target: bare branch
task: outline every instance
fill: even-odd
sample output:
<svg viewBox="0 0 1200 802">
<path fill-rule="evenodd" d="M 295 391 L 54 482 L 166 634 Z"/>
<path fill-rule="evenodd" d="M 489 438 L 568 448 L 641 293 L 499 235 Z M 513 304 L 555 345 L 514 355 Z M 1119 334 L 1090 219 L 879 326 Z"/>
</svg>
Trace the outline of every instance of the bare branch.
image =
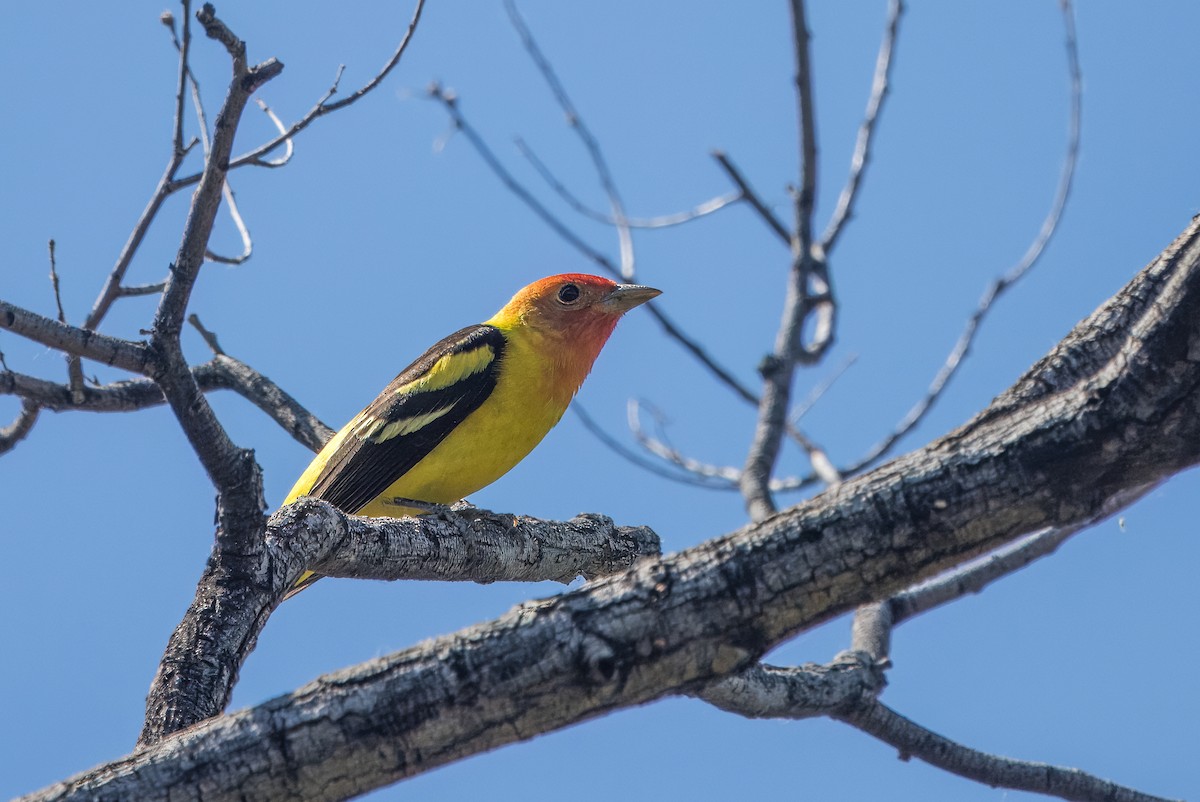
<svg viewBox="0 0 1200 802">
<path fill-rule="evenodd" d="M 687 485 L 707 488 L 732 489 L 724 485 L 713 485 L 698 476 L 667 469 L 659 463 L 646 458 L 626 446 L 607 432 L 586 410 L 576 399 L 570 406 L 588 431 L 616 454 L 632 464 L 665 479 Z"/>
<path fill-rule="evenodd" d="M 50 278 L 55 301 L 57 306 L 58 320 L 61 323 L 66 324 L 66 318 L 61 299 L 60 288 L 60 283 L 56 268 L 55 239 L 49 239 L 48 245 L 50 272 Z"/>
<path fill-rule="evenodd" d="M 559 77 L 542 51 L 515 5 L 515 0 L 505 0 L 505 7 L 510 20 L 517 32 L 525 49 L 543 77 L 565 115 L 568 125 L 576 132 L 588 153 L 598 177 L 610 204 L 613 218 L 618 234 L 621 269 L 621 277 L 627 281 L 633 281 L 635 274 L 635 264 L 631 233 L 624 207 L 601 147 L 570 99 Z"/>
<path fill-rule="evenodd" d="M 900 592 L 887 601 L 895 625 L 966 595 L 980 592 L 993 582 L 1055 552 L 1062 543 L 1088 527 L 1085 523 L 1070 526 L 1054 527 L 1033 533 L 1018 541 L 961 566 L 943 576 L 939 576 Z M 1155 488 L 1156 484 L 1126 489 L 1119 501 L 1121 507 L 1132 504 Z"/>
<path fill-rule="evenodd" d="M 318 451 L 334 432 L 271 380 L 244 363 L 226 354 L 190 369 L 200 391 L 230 390 L 244 397 L 273 419 L 296 440 L 313 451 Z M 161 390 L 153 381 L 144 379 L 116 382 L 98 386 L 85 386 L 81 394 L 73 394 L 70 387 L 5 369 L 0 371 L 0 395 L 12 395 L 37 403 L 40 407 L 56 411 L 72 410 L 94 412 L 129 412 L 157 406 L 166 403 Z"/>
<path fill-rule="evenodd" d="M 843 474 L 854 474 L 875 465 L 890 452 L 895 445 L 921 422 L 939 398 L 969 353 L 983 321 L 997 300 L 1036 265 L 1057 228 L 1071 192 L 1079 152 L 1082 116 L 1082 84 L 1073 11 L 1069 0 L 1062 0 L 1061 5 L 1065 29 L 1065 44 L 1070 82 L 1070 106 L 1068 142 L 1053 203 L 1038 233 L 1021 259 L 1005 273 L 994 280 L 988 287 L 956 343 L 924 395 L 909 411 L 891 433 L 874 446 L 854 464 L 843 469 Z"/>
<path fill-rule="evenodd" d="M 857 360 L 857 354 L 850 354 L 830 374 L 817 383 L 801 401 L 792 408 L 790 419 L 793 424 L 798 423 L 833 386 Z"/>
<path fill-rule="evenodd" d="M 826 255 L 833 249 L 839 236 L 845 225 L 853 215 L 853 207 L 867 166 L 870 161 L 872 138 L 879 115 L 888 94 L 891 69 L 894 62 L 893 55 L 899 29 L 899 22 L 904 9 L 902 0 L 890 0 L 888 15 L 884 36 L 877 57 L 871 91 L 864 118 L 859 129 L 851 162 L 850 174 L 838 200 L 837 205 L 821 241 L 821 246 Z"/>
<path fill-rule="evenodd" d="M 812 221 L 817 183 L 817 151 L 813 85 L 810 52 L 810 35 L 807 26 L 804 0 L 790 0 L 795 64 L 795 82 L 799 134 L 800 182 L 794 201 L 795 221 L 793 239 L 793 251 L 807 250 L 813 242 Z"/>
<path fill-rule="evenodd" d="M 120 297 L 130 297 L 150 295 L 160 293 L 165 286 L 165 282 L 156 282 L 158 283 L 130 286 L 120 286 L 116 294 Z"/>
<path fill-rule="evenodd" d="M 709 684 L 688 693 L 726 711 L 750 718 L 790 719 L 799 720 L 821 715 L 841 720 L 899 749 L 903 761 L 914 757 L 962 777 L 992 786 L 1035 792 L 1083 802 L 1169 802 L 1099 778 L 1079 770 L 989 755 L 944 738 L 890 710 L 875 699 L 886 683 L 879 666 L 862 652 L 842 652 L 828 665 L 807 664 L 793 668 L 759 665 Z"/>
<path fill-rule="evenodd" d="M 761 522 L 776 511 L 771 489 L 771 479 L 788 425 L 787 417 L 796 365 L 817 363 L 832 344 L 836 311 L 825 253 L 813 239 L 812 222 L 817 184 L 817 147 L 809 32 L 807 28 L 804 0 L 790 0 L 795 65 L 795 82 L 799 137 L 800 181 L 794 197 L 794 226 L 788 241 L 792 258 L 784 306 L 773 352 L 759 366 L 763 387 L 754 434 L 740 478 L 740 488 L 750 519 Z M 839 478 L 824 452 L 805 445 L 816 472 L 835 483 Z M 810 316 L 815 320 L 810 341 L 805 341 L 805 329 Z"/>
<path fill-rule="evenodd" d="M 197 315 L 193 313 L 188 316 L 188 321 L 198 332 L 215 355 L 220 356 L 225 354 L 219 344 L 216 334 L 205 328 Z"/>
<path fill-rule="evenodd" d="M 387 579 L 433 578 L 456 581 L 569 581 L 578 575 L 593 577 L 623 571 L 643 557 L 661 554 L 658 536 L 646 527 L 618 527 L 602 515 L 580 515 L 568 522 L 545 521 L 472 509 L 396 519 L 349 516 L 323 501 L 305 498 L 274 513 L 262 539 L 248 544 L 236 567 L 248 572 L 238 575 L 212 560 L 200 581 L 194 602 L 170 641 L 147 700 L 147 717 L 138 745 L 145 746 L 221 712 L 227 703 L 235 678 L 270 613 L 305 570 L 317 569 L 322 575 Z M 193 630 L 204 627 L 204 637 Z"/>
<path fill-rule="evenodd" d="M 339 68 L 334 83 L 327 92 L 303 117 L 273 139 L 231 160 L 229 164 L 230 170 L 249 164 L 271 167 L 279 164 L 262 158 L 282 145 L 289 143 L 292 138 L 319 118 L 352 104 L 376 88 L 400 61 L 411 40 L 421 16 L 425 0 L 417 0 L 413 15 L 398 46 L 382 69 L 364 85 L 349 95 L 337 101 L 329 102 L 330 98 L 337 92 L 344 66 Z M 180 179 L 175 184 L 177 188 L 195 183 L 201 179 L 201 174 L 197 173 Z"/>
<path fill-rule="evenodd" d="M 496 620 L 339 673 L 262 706 L 219 718 L 109 765 L 57 784 L 35 799 L 134 798 L 202 786 L 207 799 L 237 799 L 262 765 L 274 765 L 269 782 L 284 795 L 336 781 L 342 797 L 358 794 L 473 754 L 670 694 L 752 666 L 768 648 L 871 599 L 880 599 L 1030 532 L 1098 520 L 1118 510 L 1132 488 L 1142 488 L 1200 462 L 1200 362 L 1192 356 L 1200 345 L 1200 218 L 1150 265 L 1073 331 L 988 408 L 953 433 L 768 520 L 548 600 L 533 601 Z M 199 649 L 247 649 L 279 585 L 298 569 L 299 556 L 282 567 L 249 550 L 220 576 L 202 581 L 205 603 L 186 619 L 194 626 L 221 621 Z M 189 666 L 221 674 L 236 668 L 186 651 L 180 661 L 166 661 L 164 689 Z M 216 680 L 207 692 L 190 698 L 197 708 L 219 709 L 229 688 Z M 309 502 L 289 509 L 303 515 L 326 515 Z M 169 729 L 190 726 L 197 717 L 182 716 Z"/>
<path fill-rule="evenodd" d="M 146 345 L 108 336 L 66 324 L 0 300 L 0 329 L 4 329 L 54 349 L 140 374 L 148 373 L 154 363 Z"/>
<path fill-rule="evenodd" d="M 523 185 L 507 169 L 462 113 L 460 106 L 460 99 L 454 91 L 434 82 L 427 88 L 427 96 L 439 102 L 448 114 L 456 130 L 462 133 L 486 165 L 505 187 L 523 203 L 557 235 L 606 272 L 615 277 L 621 277 L 621 269 L 603 254 L 585 242 L 543 204 Z"/>
<path fill-rule="evenodd" d="M 950 772 L 991 786 L 1046 794 L 1080 802 L 1169 802 L 1163 798 L 1142 793 L 1075 769 L 991 755 L 957 743 L 919 725 L 876 701 L 850 713 L 832 714 L 837 718 L 897 748 L 903 760 L 913 757 Z"/>
<path fill-rule="evenodd" d="M 514 141 L 518 150 L 562 200 L 578 213 L 593 220 L 609 225 L 616 226 L 617 222 L 614 216 L 591 208 L 578 199 L 553 173 L 522 138 L 517 137 Z M 660 229 L 680 225 L 716 212 L 742 199 L 742 191 L 737 191 L 713 198 L 683 212 L 646 218 L 627 218 L 624 223 L 631 229 Z"/>
<path fill-rule="evenodd" d="M 26 399 L 22 403 L 22 409 L 12 423 L 0 429 L 0 454 L 10 451 L 27 436 L 38 419 L 40 407 L 36 402 Z M 0 372 L 0 382 L 7 375 L 8 371 Z"/>
<path fill-rule="evenodd" d="M 218 254 L 209 249 L 205 251 L 206 258 L 211 261 L 229 265 L 240 265 L 247 261 L 253 253 L 253 242 L 247 227 L 237 205 L 236 198 L 227 177 L 222 188 L 222 196 L 225 201 L 230 217 L 236 228 L 241 239 L 243 248 L 240 254 L 233 257 L 229 257 Z"/>
<path fill-rule="evenodd" d="M 733 467 L 712 465 L 687 457 L 667 442 L 663 431 L 664 415 L 653 405 L 646 404 L 648 412 L 655 421 L 660 433 L 658 437 L 652 437 L 641 427 L 640 412 L 644 402 L 630 398 L 627 403 L 627 417 L 628 427 L 640 445 L 652 454 L 701 481 L 707 483 L 703 486 L 736 489 L 741 473 Z"/>
<path fill-rule="evenodd" d="M 277 168 L 286 165 L 291 159 L 294 154 L 294 142 L 290 136 L 285 140 L 285 151 L 283 155 L 274 160 L 262 159 L 255 163 L 262 167 Z M 276 128 L 280 135 L 287 135 L 288 132 L 282 121 L 266 103 L 260 98 L 256 98 L 257 103 Z M 340 81 L 341 71 L 345 67 L 340 67 L 334 86 Z M 334 90 L 330 89 L 331 95 Z"/>
<path fill-rule="evenodd" d="M 785 245 L 790 247 L 792 240 L 792 234 L 751 187 L 740 171 L 723 151 L 715 150 L 712 154 L 717 161 L 738 188 L 742 199 L 748 202 L 770 228 L 778 235 Z"/>
<path fill-rule="evenodd" d="M 189 58 L 191 39 L 190 23 L 191 19 L 190 0 L 181 0 L 183 15 L 181 39 L 176 37 L 173 16 L 159 17 L 169 28 L 179 53 L 179 62 L 175 110 L 173 122 L 172 151 L 177 162 L 181 162 L 185 149 L 183 139 L 183 107 L 187 78 L 190 73 Z"/>
<path fill-rule="evenodd" d="M 855 708 L 872 700 L 887 684 L 881 667 L 863 653 L 848 651 L 840 654 L 830 663 L 825 665 L 811 663 L 788 668 L 759 664 L 702 686 L 687 693 L 721 709 L 747 718 L 764 719 L 805 719 Z"/>
<path fill-rule="evenodd" d="M 253 248 L 252 241 L 247 227 L 239 211 L 231 184 L 227 176 L 222 192 L 230 216 L 241 238 L 243 246 L 242 254 L 235 257 L 225 257 L 206 249 L 206 257 L 211 261 L 233 265 L 242 264 L 250 258 Z M 186 75 L 197 120 L 203 150 L 207 158 L 211 148 L 207 118 L 202 99 L 198 79 L 185 63 Z M 170 26 L 175 46 L 181 49 L 181 43 L 174 36 L 174 25 Z"/>
<path fill-rule="evenodd" d="M 48 242 L 50 277 L 58 315 L 58 321 L 66 325 L 67 321 L 61 298 L 60 283 L 56 267 L 56 243 L 52 237 Z M 68 370 L 68 380 L 73 394 L 77 396 L 81 392 L 83 385 L 83 377 L 80 357 L 67 353 L 66 358 Z"/>
<path fill-rule="evenodd" d="M 459 98 L 453 91 L 435 82 L 428 87 L 427 95 L 441 104 L 450 117 L 455 129 L 461 132 L 485 164 L 507 189 L 523 203 L 557 235 L 606 272 L 618 278 L 622 277 L 621 270 L 606 256 L 585 242 L 543 204 L 520 182 L 510 173 L 462 113 Z M 757 403 L 756 396 L 734 376 L 732 372 L 718 363 L 696 339 L 687 334 L 652 301 L 645 307 L 667 335 L 677 341 L 720 381 L 744 399 Z"/>
</svg>

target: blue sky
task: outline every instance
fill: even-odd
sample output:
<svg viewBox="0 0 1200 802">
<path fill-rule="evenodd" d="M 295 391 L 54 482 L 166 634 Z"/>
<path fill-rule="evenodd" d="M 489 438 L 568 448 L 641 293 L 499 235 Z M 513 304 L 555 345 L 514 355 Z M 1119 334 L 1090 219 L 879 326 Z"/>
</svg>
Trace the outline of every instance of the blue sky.
<svg viewBox="0 0 1200 802">
<path fill-rule="evenodd" d="M 244 267 L 207 266 L 191 307 L 231 353 L 267 374 L 331 425 L 340 425 L 431 341 L 489 315 L 520 286 L 543 275 L 592 267 L 510 196 L 422 90 L 433 79 L 457 90 L 464 112 L 520 178 L 551 199 L 511 143 L 519 134 L 590 204 L 605 202 L 588 163 L 497 4 L 432 0 L 408 57 L 378 93 L 304 131 L 286 169 L 237 172 L 232 180 L 256 246 Z M 1055 2 L 962 3 L 914 2 L 903 22 L 892 91 L 858 210 L 831 261 L 841 306 L 837 344 L 825 364 L 798 376 L 799 397 L 852 356 L 857 360 L 804 421 L 839 464 L 853 460 L 893 426 L 925 389 L 989 280 L 1021 257 L 1051 202 L 1066 138 L 1067 86 L 1060 17 Z M 1114 521 L 1078 536 L 1055 555 L 975 596 L 906 624 L 895 633 L 887 702 L 901 713 L 975 748 L 1077 767 L 1161 796 L 1200 797 L 1194 673 L 1200 645 L 1179 623 L 1195 610 L 1197 476 L 1172 480 Z M 26 792 L 127 752 L 140 728 L 143 698 L 168 635 L 185 610 L 211 544 L 212 489 L 170 415 L 162 409 L 126 415 L 46 414 L 27 441 L 0 460 L 8 580 L 0 587 L 0 682 L 8 691 L 0 731 L 0 797 Z M 85 315 L 167 161 L 176 56 L 158 20 L 162 3 L 26 3 L 8 9 L 0 37 L 0 69 L 8 76 L 0 161 L 0 298 L 52 315 L 45 240 L 56 238 L 64 306 L 73 323 Z M 1200 211 L 1194 38 L 1200 6 L 1165 1 L 1139 4 L 1087 3 L 1077 13 L 1085 88 L 1083 142 L 1075 191 L 1057 236 L 1036 272 L 1000 303 L 947 396 L 902 448 L 915 448 L 968 419 L 1155 255 Z M 786 3 L 524 3 L 521 9 L 606 152 L 632 215 L 675 212 L 731 189 L 708 153 L 723 148 L 784 217 L 798 164 Z M 837 722 L 747 722 L 689 700 L 665 700 L 472 759 L 377 793 L 376 799 L 458 799 L 485 786 L 491 799 L 752 798 L 986 800 L 1034 798 L 986 788 L 896 756 L 893 750 Z M 325 581 L 284 606 L 270 621 L 236 688 L 234 707 L 256 704 L 326 672 L 498 615 L 522 599 L 558 593 L 558 587 Z M 639 280 L 664 289 L 661 306 L 746 382 L 774 340 L 788 255 L 750 210 L 741 206 L 680 228 L 636 234 Z M 670 551 L 695 544 L 745 522 L 737 495 L 670 484 L 615 457 L 570 415 L 522 466 L 471 499 L 481 506 L 554 518 L 591 510 L 655 528 Z M 636 311 L 619 328 L 579 398 L 592 415 L 623 438 L 626 399 L 643 398 L 665 411 L 673 444 L 701 461 L 739 465 L 755 416 Z M 257 61 L 275 55 L 287 69 L 260 94 L 287 121 L 305 113 L 345 62 L 345 89 L 365 81 L 391 52 L 412 10 L 407 3 L 217 5 Z M 818 221 L 827 219 L 844 179 L 883 24 L 885 3 L 857 0 L 812 8 L 820 152 Z M 309 454 L 248 403 L 228 394 L 211 397 L 235 441 L 257 451 L 272 504 L 282 499 Z M 131 283 L 159 281 L 179 242 L 186 197 L 169 201 L 131 268 Z M 776 650 L 772 662 L 826 661 L 848 644 L 849 621 L 837 620 Z M 193 62 L 213 114 L 229 71 L 219 46 L 197 37 Z M 60 381 L 60 356 L 0 334 L 11 368 Z M 102 330 L 132 338 L 150 320 L 152 300 L 121 301 Z M 615 233 L 555 207 L 592 245 L 616 256 Z M 269 124 L 252 107 L 238 136 L 238 152 L 270 136 Z M 222 218 L 213 247 L 237 251 L 235 230 Z M 804 471 L 803 454 L 785 450 L 780 473 Z M 208 354 L 192 332 L 184 345 L 195 362 Z M 122 375 L 88 365 L 104 382 Z M 5 423 L 18 405 L 0 398 Z"/>
</svg>

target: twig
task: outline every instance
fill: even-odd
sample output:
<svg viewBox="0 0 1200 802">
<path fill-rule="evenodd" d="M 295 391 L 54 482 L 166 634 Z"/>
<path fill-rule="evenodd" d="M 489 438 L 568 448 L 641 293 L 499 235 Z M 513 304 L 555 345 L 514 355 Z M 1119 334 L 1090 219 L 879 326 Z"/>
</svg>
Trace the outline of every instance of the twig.
<svg viewBox="0 0 1200 802">
<path fill-rule="evenodd" d="M 180 160 L 185 151 L 183 140 L 183 116 L 184 96 L 187 83 L 187 78 L 190 73 L 189 56 L 191 39 L 190 24 L 191 19 L 190 0 L 181 0 L 183 15 L 181 40 L 176 38 L 173 17 L 168 12 L 159 18 L 170 30 L 179 52 L 179 64 L 172 140 L 173 152 Z"/>
<path fill-rule="evenodd" d="M 0 299 L 0 329 L 4 329 L 54 349 L 141 374 L 146 373 L 152 364 L 152 357 L 144 343 L 138 343 L 105 335 L 59 322 L 4 301 Z"/>
<path fill-rule="evenodd" d="M 720 150 L 714 150 L 712 155 L 739 189 L 742 199 L 749 203 L 764 221 L 780 238 L 784 244 L 790 247 L 792 239 L 792 235 L 787 228 L 754 191 L 740 171 L 732 162 L 726 153 Z"/>
<path fill-rule="evenodd" d="M 440 102 L 450 117 L 455 129 L 463 134 L 476 152 L 502 184 L 523 203 L 552 230 L 573 247 L 602 269 L 615 277 L 621 277 L 621 269 L 603 254 L 588 244 L 572 231 L 507 170 L 495 154 L 461 112 L 460 99 L 454 91 L 434 82 L 427 88 L 427 96 Z"/>
<path fill-rule="evenodd" d="M 35 402 L 24 398 L 21 410 L 12 423 L 7 426 L 0 428 L 0 455 L 11 450 L 28 435 L 38 418 L 41 407 Z M 4 374 L 0 374 L 1 379 Z"/>
<path fill-rule="evenodd" d="M 843 721 L 897 748 L 903 760 L 914 757 L 951 773 L 992 786 L 1052 795 L 1064 799 L 1085 802 L 1168 802 L 1163 798 L 1142 793 L 1076 769 L 992 755 L 960 744 L 923 727 L 875 700 L 850 713 L 834 713 L 833 717 Z"/>
<path fill-rule="evenodd" d="M 810 35 L 807 26 L 804 0 L 790 0 L 795 64 L 795 81 L 799 138 L 800 182 L 794 201 L 795 220 L 793 242 L 806 247 L 813 242 L 812 221 L 817 181 L 817 150 L 813 84 L 810 55 Z"/>
<path fill-rule="evenodd" d="M 294 143 L 292 137 L 287 137 L 285 144 L 285 152 L 281 157 L 272 160 L 264 159 L 257 162 L 258 166 L 277 168 L 286 165 L 291 159 L 294 153 Z M 276 128 L 280 135 L 286 135 L 288 132 L 282 121 L 266 103 L 260 98 L 256 98 L 256 102 Z M 344 65 L 339 68 L 337 79 L 340 80 L 341 70 L 344 69 Z"/>
<path fill-rule="evenodd" d="M 165 286 L 165 282 L 157 282 L 157 283 L 129 286 L 122 286 L 118 288 L 118 296 L 123 297 L 132 297 L 150 295 L 160 293 Z"/>
<path fill-rule="evenodd" d="M 792 423 L 797 424 L 833 386 L 857 360 L 857 354 L 851 354 L 830 374 L 817 383 L 801 401 L 793 407 L 790 417 Z"/>
<path fill-rule="evenodd" d="M 65 325 L 67 322 L 61 298 L 59 277 L 56 268 L 56 243 L 52 237 L 48 242 L 50 276 L 58 314 L 58 321 Z M 69 385 L 74 396 L 78 397 L 84 385 L 81 361 L 77 355 L 67 354 L 66 357 Z"/>
<path fill-rule="evenodd" d="M 515 5 L 515 0 L 505 0 L 505 7 L 511 22 L 516 30 L 526 51 L 534 62 L 564 113 L 569 126 L 575 130 L 589 155 L 601 184 L 609 201 L 618 235 L 622 279 L 632 281 L 635 275 L 635 264 L 631 233 L 624 207 L 609 167 L 598 142 L 571 101 L 561 81 L 550 63 L 541 50 Z"/>
<path fill-rule="evenodd" d="M 817 175 L 814 108 L 808 33 L 803 0 L 791 0 L 796 71 L 795 80 L 799 120 L 801 169 L 800 182 L 794 201 L 795 224 L 790 241 L 792 259 L 782 317 L 773 353 L 766 358 L 760 367 L 763 383 L 758 419 L 739 485 L 752 521 L 762 521 L 777 510 L 771 494 L 771 475 L 777 462 L 787 424 L 787 415 L 795 369 L 799 362 L 811 363 L 819 360 L 832 342 L 835 308 L 824 255 L 812 239 L 812 217 Z M 803 341 L 806 322 L 811 314 L 816 315 L 811 342 Z"/>
<path fill-rule="evenodd" d="M 631 229 L 660 229 L 680 225 L 716 212 L 742 199 L 743 195 L 741 191 L 737 191 L 715 197 L 692 208 L 681 212 L 646 218 L 625 218 L 625 224 Z M 609 225 L 616 226 L 617 222 L 613 215 L 598 211 L 588 206 L 578 199 L 553 173 L 522 138 L 518 137 L 514 141 L 519 152 L 534 168 L 547 184 L 574 210 L 585 217 Z"/>
<path fill-rule="evenodd" d="M 416 7 L 401 41 L 385 65 L 372 79 L 349 95 L 335 102 L 328 102 L 337 91 L 345 65 L 339 67 L 334 83 L 326 93 L 303 117 L 273 139 L 231 160 L 228 167 L 232 170 L 248 164 L 271 167 L 276 165 L 262 157 L 288 142 L 296 135 L 321 117 L 352 104 L 377 87 L 400 61 L 410 42 L 420 19 L 425 0 L 417 0 Z M 197 173 L 180 179 L 174 183 L 180 187 L 196 183 L 201 179 L 201 174 Z"/>
<path fill-rule="evenodd" d="M 227 355 L 221 355 L 209 361 L 192 367 L 190 372 L 201 391 L 230 390 L 245 398 L 274 420 L 295 439 L 310 450 L 318 451 L 335 432 L 272 381 L 243 362 Z M 6 368 L 0 372 L 0 395 L 15 395 L 42 408 L 57 411 L 71 410 L 102 413 L 109 412 L 130 412 L 162 405 L 165 401 L 161 389 L 150 379 L 127 380 L 85 388 L 80 398 L 73 396 L 68 386 L 11 371 Z"/>
<path fill-rule="evenodd" d="M 627 404 L 627 417 L 628 427 L 641 446 L 652 454 L 684 471 L 700 480 L 708 482 L 708 487 L 736 488 L 740 475 L 738 470 L 732 467 L 712 465 L 687 457 L 667 442 L 663 430 L 664 417 L 659 409 L 651 405 L 645 405 L 659 430 L 659 437 L 652 437 L 641 427 L 640 412 L 644 402 L 630 398 Z"/>
<path fill-rule="evenodd" d="M 981 324 L 997 300 L 1036 265 L 1057 228 L 1071 192 L 1079 152 L 1082 116 L 1082 81 L 1073 11 L 1069 0 L 1060 2 L 1065 29 L 1065 44 L 1070 82 L 1070 108 L 1068 142 L 1054 201 L 1036 236 L 1023 256 L 1015 265 L 988 286 L 975 311 L 968 320 L 962 333 L 923 396 L 887 436 L 870 449 L 861 459 L 841 471 L 847 475 L 856 474 L 876 464 L 882 458 L 923 419 L 940 397 L 970 351 Z"/>
<path fill-rule="evenodd" d="M 225 354 L 218 342 L 217 335 L 204 327 L 197 314 L 193 313 L 188 316 L 187 320 L 199 333 L 209 347 L 216 356 L 220 356 Z"/>
<path fill-rule="evenodd" d="M 48 242 L 50 277 L 53 293 L 57 308 L 58 320 L 61 323 L 66 324 L 66 318 L 61 299 L 59 278 L 56 268 L 55 240 L 51 238 Z"/>
<path fill-rule="evenodd" d="M 247 227 L 240 213 L 232 187 L 227 176 L 222 192 L 230 217 L 239 233 L 243 246 L 242 254 L 235 257 L 220 256 L 207 248 L 205 255 L 210 261 L 232 265 L 240 265 L 249 259 L 253 250 L 253 243 Z M 185 65 L 187 81 L 190 87 L 192 101 L 197 120 L 202 148 L 207 158 L 210 150 L 209 128 L 198 81 L 193 71 Z M 183 46 L 175 35 L 174 24 L 168 26 L 172 34 L 172 40 L 178 50 Z"/>
<path fill-rule="evenodd" d="M 137 221 L 134 228 L 119 254 L 116 262 L 83 324 L 83 329 L 96 330 L 114 301 L 129 293 L 123 292 L 122 283 L 136 253 L 163 203 L 175 190 L 173 184 L 174 178 L 185 157 L 197 140 L 185 146 L 183 142 L 183 107 L 189 69 L 190 35 L 190 0 L 181 0 L 183 12 L 182 39 L 176 37 L 173 14 L 166 12 L 159 18 L 171 32 L 179 53 L 179 63 L 174 112 L 171 156 L 150 200 Z"/>
<path fill-rule="evenodd" d="M 617 278 L 621 278 L 621 270 L 606 256 L 585 242 L 543 204 L 519 181 L 507 169 L 463 114 L 460 107 L 460 99 L 454 91 L 435 82 L 427 88 L 427 96 L 441 104 L 449 116 L 456 130 L 461 132 L 485 164 L 507 189 L 523 203 L 556 234 L 603 270 Z M 699 342 L 686 333 L 652 302 L 645 307 L 667 335 L 678 342 L 724 384 L 745 400 L 757 403 L 757 397 L 728 370 L 711 357 Z"/>
<path fill-rule="evenodd" d="M 607 432 L 586 410 L 576 399 L 569 407 L 579 418 L 584 427 L 613 452 L 632 464 L 665 479 L 691 486 L 720 489 L 726 489 L 728 485 L 713 485 L 696 475 L 679 473 L 665 468 L 659 463 L 645 458 L 640 454 L 627 447 Z"/>
<path fill-rule="evenodd" d="M 904 9 L 903 0 L 890 0 L 887 22 L 883 39 L 877 57 L 871 91 L 863 121 L 860 125 L 851 162 L 849 177 L 840 195 L 834 212 L 822 238 L 822 249 L 826 255 L 832 250 L 845 225 L 853 215 L 853 208 L 863 176 L 871 155 L 872 136 L 881 110 L 888 94 L 891 69 L 894 62 L 893 55 L 898 33 L 900 19 Z"/>
</svg>

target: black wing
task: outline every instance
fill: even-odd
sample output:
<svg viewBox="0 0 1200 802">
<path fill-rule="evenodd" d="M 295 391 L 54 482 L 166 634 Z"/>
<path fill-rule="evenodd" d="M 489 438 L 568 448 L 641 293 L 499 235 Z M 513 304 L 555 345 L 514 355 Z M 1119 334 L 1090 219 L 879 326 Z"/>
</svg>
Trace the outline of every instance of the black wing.
<svg viewBox="0 0 1200 802">
<path fill-rule="evenodd" d="M 400 373 L 368 407 L 349 424 L 351 428 L 306 495 L 320 498 L 349 513 L 358 512 L 427 455 L 488 398 L 495 386 L 506 340 L 497 328 L 481 324 L 465 328 L 439 341 L 411 365 Z"/>
</svg>

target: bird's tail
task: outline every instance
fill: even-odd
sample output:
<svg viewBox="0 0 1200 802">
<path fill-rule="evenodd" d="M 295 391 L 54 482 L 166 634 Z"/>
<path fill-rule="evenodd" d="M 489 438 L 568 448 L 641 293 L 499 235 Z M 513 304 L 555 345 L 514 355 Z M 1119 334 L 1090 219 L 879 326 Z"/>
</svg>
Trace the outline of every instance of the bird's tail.
<svg viewBox="0 0 1200 802">
<path fill-rule="evenodd" d="M 300 577 L 284 595 L 283 600 L 287 600 L 306 588 L 321 578 L 323 576 L 311 571 L 306 571 Z"/>
</svg>

